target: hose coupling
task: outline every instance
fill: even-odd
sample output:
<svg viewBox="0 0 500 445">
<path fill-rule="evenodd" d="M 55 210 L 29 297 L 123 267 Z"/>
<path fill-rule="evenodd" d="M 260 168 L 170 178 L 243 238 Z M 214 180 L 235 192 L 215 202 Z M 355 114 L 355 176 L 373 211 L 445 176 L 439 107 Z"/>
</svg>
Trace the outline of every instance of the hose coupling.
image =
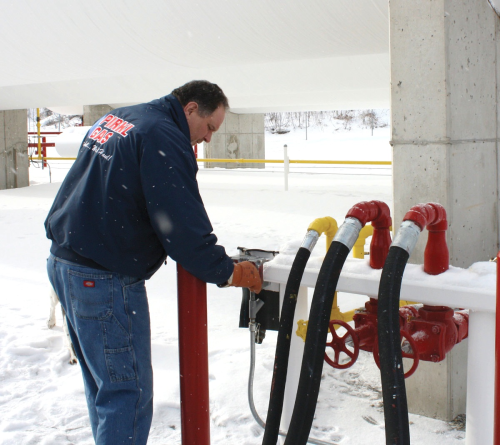
<svg viewBox="0 0 500 445">
<path fill-rule="evenodd" d="M 358 238 L 360 232 L 363 226 L 361 222 L 357 218 L 351 217 L 347 217 L 336 233 L 336 234 L 333 240 L 341 243 L 345 245 L 350 251 Z"/>
<path fill-rule="evenodd" d="M 403 249 L 410 255 L 414 249 L 418 240 L 418 238 L 421 232 L 421 229 L 418 224 L 410 220 L 405 220 L 401 225 L 391 245 L 399 247 Z"/>
<path fill-rule="evenodd" d="M 312 229 L 311 229 L 309 230 L 308 230 L 302 242 L 301 247 L 308 249 L 311 253 L 314 248 L 318 240 L 320 235 L 316 230 Z"/>
</svg>

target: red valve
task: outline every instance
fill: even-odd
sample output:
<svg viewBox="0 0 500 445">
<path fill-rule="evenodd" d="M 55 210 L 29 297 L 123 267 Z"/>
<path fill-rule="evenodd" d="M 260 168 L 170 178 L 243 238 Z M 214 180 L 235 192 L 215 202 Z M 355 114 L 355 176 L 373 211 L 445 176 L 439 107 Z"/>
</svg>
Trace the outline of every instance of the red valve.
<svg viewBox="0 0 500 445">
<path fill-rule="evenodd" d="M 411 376 L 416 370 L 418 366 L 419 362 L 419 356 L 416 343 L 409 333 L 403 330 L 400 331 L 400 336 L 402 343 L 402 357 L 407 358 L 413 359 L 413 363 L 411 367 L 404 375 L 405 379 Z M 378 338 L 376 338 L 373 347 L 373 356 L 376 363 L 380 370 L 380 360 L 379 353 Z M 407 344 L 403 343 L 403 339 L 406 339 Z"/>
<path fill-rule="evenodd" d="M 329 328 L 332 335 L 332 341 L 325 344 L 327 347 L 331 347 L 334 351 L 335 355 L 333 361 L 329 356 L 325 351 L 325 361 L 331 366 L 337 369 L 345 369 L 351 367 L 357 360 L 359 353 L 359 340 L 353 328 L 345 322 L 340 320 L 331 320 L 329 324 Z M 341 337 L 339 337 L 335 329 L 334 325 L 339 325 L 345 328 L 348 331 Z M 339 364 L 340 359 L 340 355 L 342 352 L 347 355 L 350 359 L 347 363 Z M 349 350 L 346 344 L 348 340 L 352 340 L 353 351 Z"/>
</svg>

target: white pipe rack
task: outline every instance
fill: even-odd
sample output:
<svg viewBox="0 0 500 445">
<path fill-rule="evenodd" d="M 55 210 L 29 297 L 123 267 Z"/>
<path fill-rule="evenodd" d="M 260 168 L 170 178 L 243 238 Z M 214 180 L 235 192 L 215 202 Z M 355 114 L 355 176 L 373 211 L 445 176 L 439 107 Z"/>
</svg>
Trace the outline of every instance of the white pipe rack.
<svg viewBox="0 0 500 445">
<path fill-rule="evenodd" d="M 454 267 L 440 275 L 432 276 L 425 274 L 421 265 L 407 264 L 403 278 L 400 299 L 427 304 L 469 309 L 468 367 L 467 372 L 466 445 L 481 445 L 493 443 L 495 348 L 495 324 L 496 286 L 491 274 L 476 273 L 473 268 L 463 269 Z M 371 269 L 366 260 L 348 258 L 342 271 L 337 287 L 337 291 L 363 295 L 377 299 L 380 279 L 382 271 Z M 280 264 L 275 260 L 264 265 L 264 281 L 280 284 L 280 298 L 282 299 L 291 266 Z M 290 403 L 293 407 L 298 380 L 298 372 L 287 377 L 287 392 L 284 404 Z M 315 288 L 319 270 L 306 268 L 301 283 L 302 288 Z M 297 308 L 295 320 L 308 318 L 307 304 L 300 304 Z M 290 360 L 289 369 L 300 369 L 301 363 Z M 484 263 L 485 267 L 494 270 L 497 266 L 493 263 Z M 289 419 L 283 419 L 282 428 L 287 429 Z M 301 343 L 292 341 L 291 348 Z"/>
</svg>

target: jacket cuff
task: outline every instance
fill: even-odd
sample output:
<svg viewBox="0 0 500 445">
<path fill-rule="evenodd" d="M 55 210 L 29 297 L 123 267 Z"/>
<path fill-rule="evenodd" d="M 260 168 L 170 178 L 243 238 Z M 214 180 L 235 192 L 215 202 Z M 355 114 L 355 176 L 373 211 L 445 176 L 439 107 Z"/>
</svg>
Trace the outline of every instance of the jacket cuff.
<svg viewBox="0 0 500 445">
<path fill-rule="evenodd" d="M 225 288 L 231 286 L 233 277 L 233 274 L 231 274 L 231 275 L 227 281 L 223 283 L 216 285 L 220 288 Z"/>
</svg>

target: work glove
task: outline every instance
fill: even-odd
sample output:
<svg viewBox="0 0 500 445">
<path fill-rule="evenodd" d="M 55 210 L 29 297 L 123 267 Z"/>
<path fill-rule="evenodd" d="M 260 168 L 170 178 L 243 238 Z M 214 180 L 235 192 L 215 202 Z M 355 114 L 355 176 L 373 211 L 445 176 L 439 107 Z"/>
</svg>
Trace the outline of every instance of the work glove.
<svg viewBox="0 0 500 445">
<path fill-rule="evenodd" d="M 234 270 L 232 275 L 228 281 L 229 286 L 242 287 L 250 288 L 248 289 L 257 294 L 261 291 L 262 287 L 262 280 L 260 276 L 259 272 L 256 266 L 252 263 L 248 261 L 242 261 L 244 262 L 234 264 Z"/>
</svg>

